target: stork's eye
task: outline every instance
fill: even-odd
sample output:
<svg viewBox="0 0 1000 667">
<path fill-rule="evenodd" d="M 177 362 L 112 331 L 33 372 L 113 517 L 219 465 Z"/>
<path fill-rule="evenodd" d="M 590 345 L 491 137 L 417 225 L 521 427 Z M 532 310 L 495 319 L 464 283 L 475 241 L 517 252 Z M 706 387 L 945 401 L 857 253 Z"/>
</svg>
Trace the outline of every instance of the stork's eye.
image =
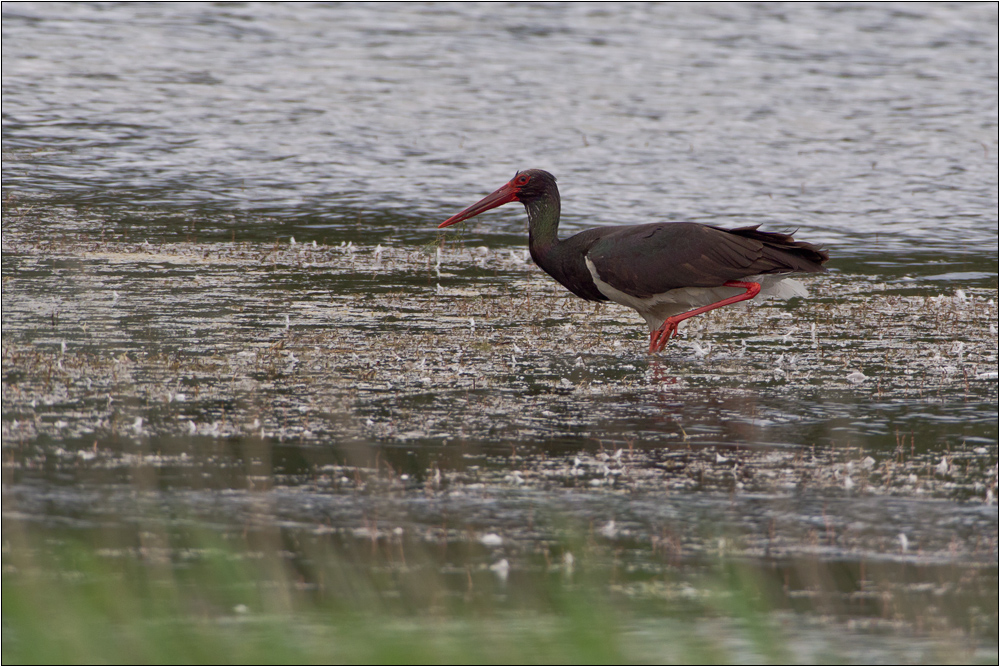
<svg viewBox="0 0 1000 667">
<path fill-rule="evenodd" d="M 527 174 L 519 174 L 515 179 L 515 185 L 521 186 L 525 185 L 529 182 L 530 178 Z"/>
</svg>

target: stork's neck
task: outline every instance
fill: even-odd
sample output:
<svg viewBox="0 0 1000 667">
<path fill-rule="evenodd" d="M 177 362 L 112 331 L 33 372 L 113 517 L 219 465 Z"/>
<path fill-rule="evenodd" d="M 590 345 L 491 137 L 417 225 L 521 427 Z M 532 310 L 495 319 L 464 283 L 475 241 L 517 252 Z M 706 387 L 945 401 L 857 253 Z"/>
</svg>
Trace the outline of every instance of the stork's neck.
<svg viewBox="0 0 1000 667">
<path fill-rule="evenodd" d="M 560 199 L 554 183 L 549 191 L 524 202 L 529 222 L 529 249 L 532 257 L 536 263 L 542 266 L 546 257 L 559 243 L 557 234 L 560 215 Z"/>
</svg>

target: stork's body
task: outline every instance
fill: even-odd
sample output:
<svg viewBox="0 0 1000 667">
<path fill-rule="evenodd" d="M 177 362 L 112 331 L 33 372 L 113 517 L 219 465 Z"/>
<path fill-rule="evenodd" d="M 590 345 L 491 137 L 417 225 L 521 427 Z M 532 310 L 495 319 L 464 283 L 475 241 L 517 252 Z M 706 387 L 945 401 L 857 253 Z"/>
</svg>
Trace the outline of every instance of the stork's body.
<svg viewBox="0 0 1000 667">
<path fill-rule="evenodd" d="M 800 283 L 786 278 L 787 274 L 821 272 L 829 254 L 810 244 L 794 240 L 790 235 L 758 231 L 757 226 L 729 230 L 695 223 L 659 223 L 590 229 L 560 241 L 557 234 L 561 202 L 554 177 L 543 170 L 520 171 L 511 181 L 476 204 L 440 224 L 446 227 L 512 201 L 523 202 L 529 219 L 529 250 L 536 264 L 578 297 L 595 301 L 610 300 L 637 310 L 650 327 L 650 353 L 660 351 L 676 332 L 678 322 L 718 307 L 755 297 L 758 293 L 786 298 L 806 294 Z"/>
</svg>

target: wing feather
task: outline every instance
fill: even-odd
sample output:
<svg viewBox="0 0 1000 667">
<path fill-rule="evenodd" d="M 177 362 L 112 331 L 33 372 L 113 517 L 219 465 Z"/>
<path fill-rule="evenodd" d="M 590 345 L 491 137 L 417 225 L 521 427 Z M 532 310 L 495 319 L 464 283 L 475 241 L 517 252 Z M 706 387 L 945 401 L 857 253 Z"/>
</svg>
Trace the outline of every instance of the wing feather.
<svg viewBox="0 0 1000 667">
<path fill-rule="evenodd" d="M 693 223 L 662 223 L 618 228 L 599 235 L 586 251 L 586 255 L 593 263 L 601 279 L 617 289 L 637 297 L 644 298 L 682 287 L 717 287 L 728 281 L 761 274 L 823 271 L 822 263 L 829 258 L 825 252 L 809 244 L 795 241 L 790 235 L 758 231 L 756 226 L 729 230 Z"/>
</svg>

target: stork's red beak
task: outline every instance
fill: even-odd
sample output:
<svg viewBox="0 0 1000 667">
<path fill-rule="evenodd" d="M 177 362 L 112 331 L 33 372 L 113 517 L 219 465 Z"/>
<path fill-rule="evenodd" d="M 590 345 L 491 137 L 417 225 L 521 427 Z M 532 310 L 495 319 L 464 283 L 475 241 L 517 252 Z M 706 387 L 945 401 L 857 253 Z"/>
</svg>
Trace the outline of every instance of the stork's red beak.
<svg viewBox="0 0 1000 667">
<path fill-rule="evenodd" d="M 510 202 L 518 200 L 518 190 L 512 183 L 508 183 L 478 202 L 446 220 L 439 225 L 440 229 L 468 219 L 486 211 L 503 205 Z"/>
</svg>

